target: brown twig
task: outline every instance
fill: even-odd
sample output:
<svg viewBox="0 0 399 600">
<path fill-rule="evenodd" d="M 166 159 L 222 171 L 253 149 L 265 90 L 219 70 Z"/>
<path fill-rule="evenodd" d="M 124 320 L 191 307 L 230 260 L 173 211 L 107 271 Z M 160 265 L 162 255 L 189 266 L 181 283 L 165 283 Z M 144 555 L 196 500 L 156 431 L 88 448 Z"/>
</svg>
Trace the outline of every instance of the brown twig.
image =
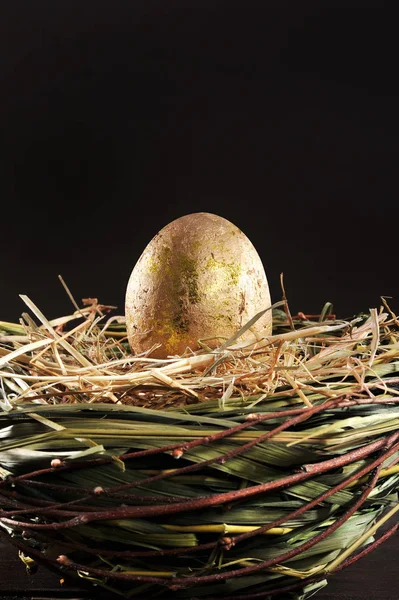
<svg viewBox="0 0 399 600">
<path fill-rule="evenodd" d="M 264 422 L 296 415 L 306 415 L 306 419 L 322 410 L 351 407 L 356 405 L 379 404 L 390 404 L 399 403 L 399 398 L 366 398 L 353 400 L 341 399 L 344 397 L 338 397 L 316 405 L 309 409 L 301 408 L 277 411 L 263 415 L 257 414 L 252 417 L 252 421 L 247 417 L 248 421 L 218 433 L 188 442 L 170 444 L 160 447 L 120 454 L 117 459 L 124 461 L 136 459 L 180 449 L 188 450 L 196 446 L 208 444 L 250 427 L 256 422 Z M 71 462 L 61 461 L 60 466 L 41 469 L 16 476 L 11 476 L 0 481 L 0 488 L 24 480 L 51 474 L 57 471 L 70 471 L 114 463 L 114 457 L 100 457 L 91 460 Z M 291 426 L 297 422 L 286 422 L 284 428 Z M 116 493 L 115 488 L 111 488 L 107 493 Z M 277 433 L 282 430 L 269 432 L 265 435 Z M 258 437 L 254 443 L 259 443 L 263 440 Z M 85 488 L 85 493 L 95 493 Z M 124 489 L 135 484 L 127 484 Z"/>
<path fill-rule="evenodd" d="M 223 596 L 223 600 L 258 600 L 265 599 L 271 596 L 287 592 L 303 589 L 306 585 L 320 581 L 327 578 L 325 573 L 322 574 L 305 578 L 298 582 L 284 586 L 277 587 L 251 594 L 244 594 Z M 399 527 L 399 523 L 397 523 L 388 530 L 376 540 L 368 545 L 365 549 L 343 563 L 328 575 L 329 578 L 338 572 L 355 563 L 360 559 L 367 555 L 381 545 L 397 532 Z M 207 596 L 202 600 L 220 600 L 220 596 Z M 197 600 L 195 597 L 190 600 Z"/>
<path fill-rule="evenodd" d="M 87 566 L 74 562 L 64 555 L 58 556 L 58 562 L 62 565 L 75 571 L 86 571 L 88 574 L 100 577 L 107 577 L 111 579 L 118 579 L 128 581 L 137 581 L 149 583 L 160 583 L 168 587 L 174 591 L 194 585 L 213 583 L 236 577 L 240 577 L 260 572 L 276 564 L 294 557 L 320 542 L 330 535 L 344 523 L 359 509 L 373 488 L 378 478 L 378 474 L 381 466 L 378 466 L 373 474 L 361 495 L 344 514 L 331 525 L 322 532 L 306 542 L 279 556 L 262 562 L 257 565 L 210 575 L 206 575 L 179 577 L 175 577 L 172 584 L 161 579 L 148 576 L 134 575 L 121 572 L 111 572 Z"/>
<path fill-rule="evenodd" d="M 288 522 L 306 512 L 335 494 L 346 487 L 351 483 L 367 474 L 382 463 L 386 461 L 388 457 L 399 449 L 399 446 L 395 446 L 390 452 L 383 455 L 368 465 L 357 471 L 341 482 L 298 509 L 279 518 L 274 521 L 252 531 L 230 537 L 230 541 L 228 545 L 223 543 L 224 539 L 220 538 L 216 541 L 198 545 L 194 547 L 167 549 L 163 549 L 155 551 L 116 551 L 103 548 L 91 548 L 82 544 L 71 545 L 72 548 L 83 550 L 91 554 L 106 556 L 110 556 L 130 558 L 165 556 L 179 555 L 198 552 L 205 550 L 212 549 L 222 544 L 227 550 L 240 542 L 263 533 L 269 530 Z M 398 456 L 392 464 L 399 462 Z"/>
<path fill-rule="evenodd" d="M 33 529 L 54 531 L 74 527 L 91 522 L 123 518 L 143 518 L 153 516 L 172 514 L 203 509 L 207 507 L 220 505 L 229 502 L 250 497 L 286 487 L 310 478 L 315 475 L 350 464 L 386 447 L 387 442 L 399 438 L 399 432 L 363 447 L 326 461 L 307 466 L 307 471 L 293 474 L 274 481 L 256 485 L 246 488 L 193 499 L 176 504 L 156 506 L 122 507 L 109 509 L 92 513 L 82 513 L 78 516 L 63 522 L 43 524 L 15 521 L 4 517 L 0 519 L 3 523 L 26 529 Z M 387 454 L 389 456 L 392 451 Z"/>
</svg>

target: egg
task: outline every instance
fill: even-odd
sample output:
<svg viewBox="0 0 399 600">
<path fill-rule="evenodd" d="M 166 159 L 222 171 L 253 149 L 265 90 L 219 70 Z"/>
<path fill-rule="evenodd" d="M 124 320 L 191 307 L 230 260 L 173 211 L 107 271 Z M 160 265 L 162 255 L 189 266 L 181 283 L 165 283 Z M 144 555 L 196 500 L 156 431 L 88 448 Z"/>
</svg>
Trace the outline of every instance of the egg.
<svg viewBox="0 0 399 600">
<path fill-rule="evenodd" d="M 268 282 L 261 259 L 247 236 L 236 226 L 226 219 L 211 213 L 201 212 L 183 216 L 166 225 L 148 244 L 131 273 L 126 292 L 126 322 L 128 339 L 132 350 L 138 354 L 154 349 L 149 356 L 157 358 L 184 354 L 189 349 L 196 352 L 200 347 L 198 340 L 204 340 L 207 345 L 213 348 L 217 347 L 236 332 L 258 313 L 271 305 Z M 271 311 L 267 311 L 239 340 L 252 343 L 271 333 Z"/>
</svg>

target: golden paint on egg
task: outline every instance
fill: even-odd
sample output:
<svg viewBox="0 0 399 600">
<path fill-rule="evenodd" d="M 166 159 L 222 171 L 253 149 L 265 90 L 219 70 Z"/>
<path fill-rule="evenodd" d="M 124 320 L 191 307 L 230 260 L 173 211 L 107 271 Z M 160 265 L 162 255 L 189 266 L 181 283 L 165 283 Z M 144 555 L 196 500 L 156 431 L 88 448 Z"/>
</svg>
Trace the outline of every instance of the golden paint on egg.
<svg viewBox="0 0 399 600">
<path fill-rule="evenodd" d="M 126 297 L 126 321 L 128 338 L 132 350 L 138 354 L 149 350 L 155 345 L 162 345 L 151 353 L 152 357 L 164 358 L 170 355 L 182 355 L 189 348 L 194 351 L 199 350 L 198 339 L 211 338 L 206 343 L 212 347 L 218 347 L 225 339 L 230 337 L 259 312 L 271 306 L 269 288 L 261 259 L 247 236 L 236 226 L 222 217 L 209 213 L 200 212 L 183 216 L 166 225 L 148 244 L 133 270 L 128 283 Z M 250 343 L 271 334 L 271 311 L 267 311 L 240 339 Z"/>
</svg>

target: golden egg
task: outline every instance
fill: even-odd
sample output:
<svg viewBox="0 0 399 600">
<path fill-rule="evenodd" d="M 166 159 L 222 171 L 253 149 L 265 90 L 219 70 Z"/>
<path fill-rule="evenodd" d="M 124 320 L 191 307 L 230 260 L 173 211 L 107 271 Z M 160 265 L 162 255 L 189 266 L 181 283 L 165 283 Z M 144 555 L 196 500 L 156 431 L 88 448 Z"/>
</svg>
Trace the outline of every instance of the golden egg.
<svg viewBox="0 0 399 600">
<path fill-rule="evenodd" d="M 251 242 L 241 230 L 226 219 L 210 213 L 201 212 L 183 216 L 166 225 L 148 244 L 134 268 L 128 283 L 126 297 L 126 323 L 129 342 L 133 352 L 140 353 L 147 351 L 156 345 L 162 344 L 151 353 L 152 357 L 164 358 L 170 355 L 183 355 L 188 348 L 194 351 L 199 349 L 198 339 L 211 338 L 205 342 L 212 347 L 217 347 L 236 332 L 258 313 L 270 306 L 269 286 L 260 257 Z M 271 311 L 267 311 L 239 340 L 251 343 L 271 333 Z"/>
</svg>

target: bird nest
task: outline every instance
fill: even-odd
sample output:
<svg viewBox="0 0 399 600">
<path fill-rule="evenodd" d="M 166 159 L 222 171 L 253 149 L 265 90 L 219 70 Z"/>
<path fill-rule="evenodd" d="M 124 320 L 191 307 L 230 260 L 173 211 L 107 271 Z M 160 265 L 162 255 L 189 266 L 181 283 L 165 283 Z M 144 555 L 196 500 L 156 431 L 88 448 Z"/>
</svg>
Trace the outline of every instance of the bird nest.
<svg viewBox="0 0 399 600">
<path fill-rule="evenodd" d="M 399 510 L 399 322 L 387 304 L 350 320 L 337 320 L 327 304 L 320 315 L 290 315 L 286 301 L 273 307 L 273 335 L 249 347 L 240 342 L 240 336 L 256 319 L 212 350 L 203 339 L 200 351 L 162 360 L 151 359 L 151 352 L 134 356 L 129 350 L 123 318 L 109 317 L 109 308 L 89 299 L 71 315 L 49 322 L 28 297 L 22 297 L 30 310 L 18 324 L 0 323 L 0 534 L 17 548 L 28 569 L 34 561 L 60 573 L 61 578 L 72 576 L 127 598 L 171 598 L 229 600 L 267 598 L 286 592 L 304 599 L 326 584 L 328 577 L 367 554 L 396 531 L 395 515 Z"/>
</svg>

